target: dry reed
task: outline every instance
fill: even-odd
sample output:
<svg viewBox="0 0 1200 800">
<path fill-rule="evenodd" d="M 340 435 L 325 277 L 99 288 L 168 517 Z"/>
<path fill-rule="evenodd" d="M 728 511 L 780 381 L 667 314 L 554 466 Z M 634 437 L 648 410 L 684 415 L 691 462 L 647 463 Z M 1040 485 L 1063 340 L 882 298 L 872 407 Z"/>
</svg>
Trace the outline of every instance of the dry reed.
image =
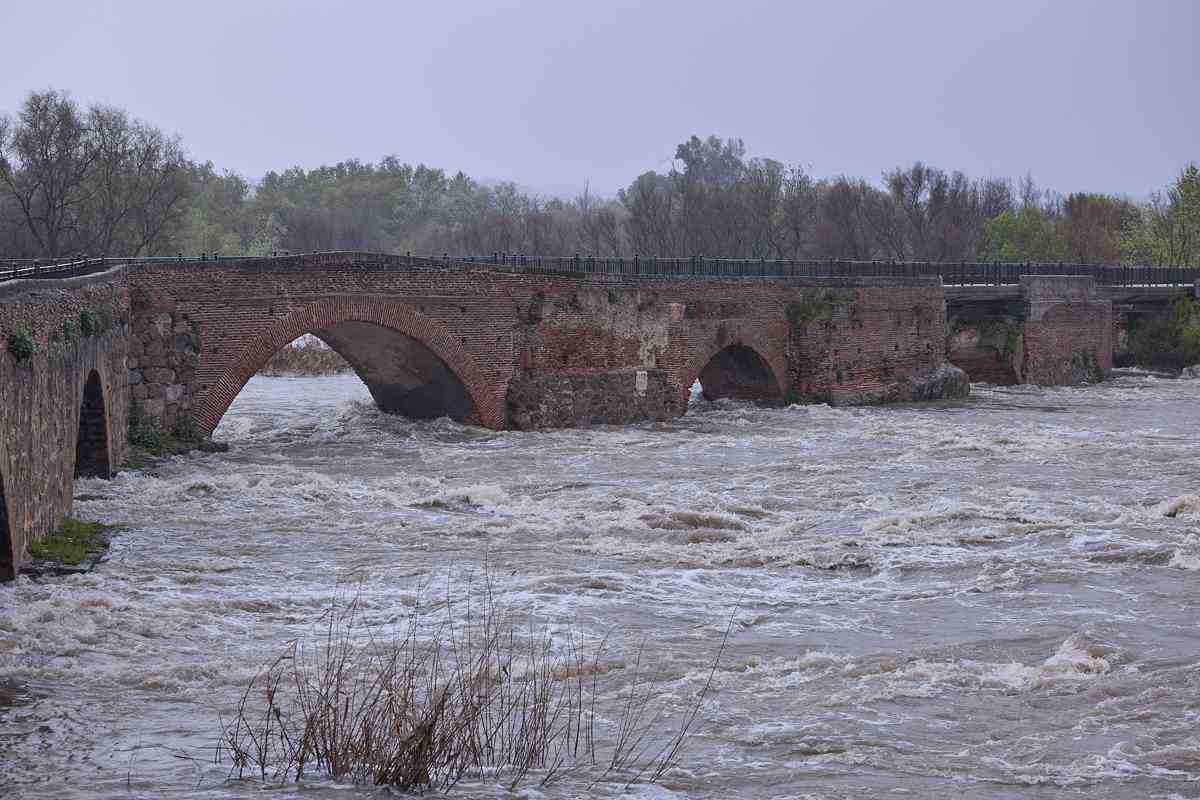
<svg viewBox="0 0 1200 800">
<path fill-rule="evenodd" d="M 230 777 L 279 783 L 320 776 L 406 790 L 449 790 L 463 779 L 494 780 L 511 788 L 533 779 L 543 786 L 570 774 L 594 782 L 656 782 L 678 764 L 730 632 L 727 628 L 702 690 L 682 709 L 671 709 L 646 673 L 644 646 L 637 649 L 627 686 L 606 702 L 598 684 L 608 643 L 606 638 L 587 648 L 574 632 L 555 634 L 531 621 L 521 623 L 498 607 L 489 578 L 469 583 L 457 602 L 448 586 L 442 609 L 417 603 L 397 632 L 382 639 L 382 627 L 366 622 L 360 594 L 327 610 L 318 635 L 291 642 L 282 655 L 248 684 L 231 722 L 224 727 L 216 759 L 231 763 Z M 673 716 L 679 718 L 664 737 L 664 724 Z"/>
</svg>

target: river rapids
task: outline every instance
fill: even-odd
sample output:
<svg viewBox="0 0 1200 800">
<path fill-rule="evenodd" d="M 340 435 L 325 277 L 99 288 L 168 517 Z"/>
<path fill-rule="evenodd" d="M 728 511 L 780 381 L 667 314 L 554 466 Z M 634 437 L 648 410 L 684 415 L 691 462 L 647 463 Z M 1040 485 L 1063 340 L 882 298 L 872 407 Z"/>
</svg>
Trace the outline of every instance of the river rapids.
<svg viewBox="0 0 1200 800">
<path fill-rule="evenodd" d="M 1200 383 L 1127 372 L 1100 386 L 1054 389 L 976 386 L 967 401 L 892 407 L 771 409 L 694 397 L 688 415 L 672 423 L 532 433 L 486 431 L 445 421 L 417 422 L 381 415 L 356 377 L 254 378 L 216 431 L 231 452 L 180 456 L 108 481 L 78 481 L 75 516 L 121 525 L 107 561 L 88 575 L 0 586 L 0 796 L 21 798 L 260 797 L 261 784 L 226 780 L 230 766 L 211 761 L 221 728 L 255 671 L 313 626 L 340 588 L 354 583 L 366 610 L 384 618 L 439 580 L 486 566 L 500 602 L 552 626 L 569 626 L 587 639 L 608 636 L 608 691 L 618 692 L 639 647 L 659 690 L 688 704 L 703 687 L 728 624 L 730 635 L 678 767 L 655 786 L 566 780 L 539 789 L 536 775 L 515 791 L 476 779 L 454 791 L 464 797 L 827 798 L 1190 798 L 1200 794 Z M 270 797 L 379 797 L 379 790 L 318 780 L 272 790 Z"/>
</svg>

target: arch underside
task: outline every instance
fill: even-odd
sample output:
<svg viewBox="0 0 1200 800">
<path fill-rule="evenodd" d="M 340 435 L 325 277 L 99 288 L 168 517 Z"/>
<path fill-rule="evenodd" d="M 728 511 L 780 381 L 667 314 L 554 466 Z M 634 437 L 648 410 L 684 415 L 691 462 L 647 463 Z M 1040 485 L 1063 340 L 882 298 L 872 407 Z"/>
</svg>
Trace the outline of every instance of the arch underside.
<svg viewBox="0 0 1200 800">
<path fill-rule="evenodd" d="M 369 390 L 377 406 L 384 412 L 416 419 L 432 419 L 444 417 L 471 424 L 480 424 L 479 414 L 465 386 L 441 358 L 419 341 L 396 330 L 370 322 L 348 320 L 310 332 L 327 344 L 347 361 Z"/>
<path fill-rule="evenodd" d="M 102 386 L 98 372 L 92 370 L 83 388 L 76 445 L 74 477 L 111 477 L 108 441 L 107 417 Z"/>
<path fill-rule="evenodd" d="M 752 402 L 763 405 L 777 405 L 783 402 L 783 394 L 779 381 L 767 361 L 752 347 L 735 342 L 724 347 L 711 356 L 697 374 L 703 398 L 709 400 L 728 398 Z"/>
<path fill-rule="evenodd" d="M 984 347 L 965 348 L 948 354 L 946 360 L 966 373 L 972 384 L 990 384 L 994 386 L 1012 386 L 1019 382 L 1012 364 L 1007 361 L 998 349 L 984 345 Z"/>
<path fill-rule="evenodd" d="M 503 427 L 503 410 L 493 383 L 464 346 L 463 338 L 404 303 L 375 299 L 330 298 L 315 301 L 277 320 L 242 343 L 207 382 L 206 390 L 192 406 L 193 421 L 197 431 L 210 435 L 245 384 L 284 346 L 305 334 L 313 334 L 331 346 L 356 370 L 383 411 L 421 418 L 447 416 L 460 421 L 496 429 Z"/>
<path fill-rule="evenodd" d="M 965 372 L 971 382 L 1003 386 L 1014 385 L 1020 382 L 1011 362 L 1006 358 L 998 347 L 987 345 L 975 345 L 954 350 L 947 353 L 947 361 Z"/>
</svg>

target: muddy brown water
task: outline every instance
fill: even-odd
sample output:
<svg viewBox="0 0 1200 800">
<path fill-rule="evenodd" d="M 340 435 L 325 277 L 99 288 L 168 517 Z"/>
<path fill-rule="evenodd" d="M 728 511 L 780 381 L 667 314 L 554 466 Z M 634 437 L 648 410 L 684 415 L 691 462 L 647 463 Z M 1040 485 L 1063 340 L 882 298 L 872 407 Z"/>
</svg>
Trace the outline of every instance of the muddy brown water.
<svg viewBox="0 0 1200 800">
<path fill-rule="evenodd" d="M 442 421 L 420 423 L 380 415 L 355 377 L 253 379 L 217 431 L 234 445 L 229 453 L 176 457 L 152 470 L 78 484 L 77 516 L 130 526 L 116 537 L 109 561 L 88 575 L 0 587 L 0 796 L 33 798 L 258 797 L 260 786 L 226 781 L 227 767 L 210 763 L 220 724 L 257 668 L 312 625 L 341 584 L 356 582 L 369 612 L 386 619 L 430 582 L 488 565 L 502 604 L 593 640 L 608 634 L 614 664 L 608 690 L 618 692 L 632 653 L 644 640 L 662 692 L 685 700 L 698 692 L 731 613 L 733 632 L 681 764 L 658 787 L 567 781 L 510 792 L 484 782 L 461 784 L 459 796 L 1154 798 L 1200 797 L 1200 383 L 1126 372 L 1103 386 L 1057 389 L 976 387 L 970 401 L 902 407 L 769 409 L 696 399 L 687 417 L 668 424 L 539 433 L 494 433 Z M 375 792 L 320 781 L 270 792 L 275 797 L 375 796 Z"/>
</svg>

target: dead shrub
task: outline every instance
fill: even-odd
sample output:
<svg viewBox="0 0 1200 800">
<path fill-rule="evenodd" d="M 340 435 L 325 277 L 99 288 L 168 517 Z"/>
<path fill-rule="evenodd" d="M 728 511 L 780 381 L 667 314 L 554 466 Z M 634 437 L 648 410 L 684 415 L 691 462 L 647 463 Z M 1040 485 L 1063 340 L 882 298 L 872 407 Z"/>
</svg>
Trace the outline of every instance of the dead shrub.
<svg viewBox="0 0 1200 800">
<path fill-rule="evenodd" d="M 570 774 L 593 781 L 654 782 L 678 764 L 730 632 L 728 626 L 702 690 L 681 709 L 672 709 L 646 672 L 644 644 L 631 665 L 603 663 L 607 638 L 587 648 L 574 632 L 554 633 L 530 620 L 522 622 L 498 607 L 487 576 L 468 583 L 457 600 L 447 587 L 445 601 L 434 605 L 416 603 L 390 637 L 365 620 L 359 595 L 330 607 L 313 637 L 295 641 L 247 686 L 232 721 L 224 725 L 216 760 L 231 763 L 230 777 L 280 783 L 320 776 L 411 791 L 452 788 L 464 778 L 494 780 L 512 788 L 534 777 L 542 786 Z M 629 682 L 613 700 L 602 701 L 598 681 L 602 673 L 630 669 Z"/>
</svg>

